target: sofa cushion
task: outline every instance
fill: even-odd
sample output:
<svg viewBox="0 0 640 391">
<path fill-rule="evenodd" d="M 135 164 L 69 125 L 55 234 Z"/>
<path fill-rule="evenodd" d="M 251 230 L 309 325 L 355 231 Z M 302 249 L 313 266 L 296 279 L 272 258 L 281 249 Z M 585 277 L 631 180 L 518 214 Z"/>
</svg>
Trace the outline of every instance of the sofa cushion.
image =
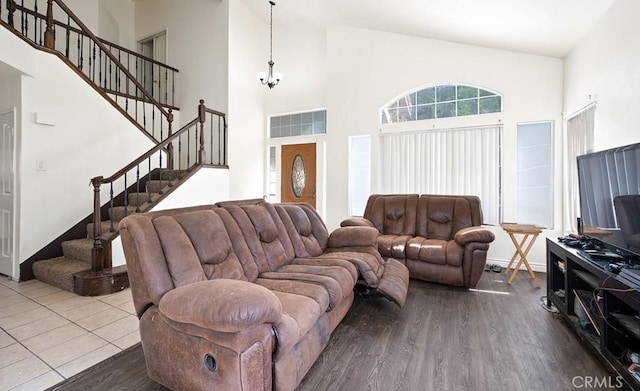
<svg viewBox="0 0 640 391">
<path fill-rule="evenodd" d="M 377 244 L 378 250 L 381 255 L 386 258 L 387 257 L 399 259 L 405 259 L 405 250 L 407 242 L 414 236 L 404 235 L 379 235 L 377 239 Z"/>
<path fill-rule="evenodd" d="M 416 216 L 416 236 L 420 236 L 432 239 L 448 240 L 453 239 L 454 235 L 462 228 L 473 226 L 472 215 L 472 210 L 468 198 L 459 196 L 433 196 L 423 195 L 418 200 Z"/>
<path fill-rule="evenodd" d="M 220 216 L 215 211 L 202 211 L 176 215 L 173 217 L 180 225 L 188 237 L 202 265 L 203 270 L 207 279 L 224 278 L 247 280 L 241 263 L 233 247 L 231 239 Z M 250 255 L 245 247 L 245 258 Z"/>
<path fill-rule="evenodd" d="M 406 255 L 408 259 L 426 262 L 436 264 L 455 266 L 461 266 L 464 253 L 464 248 L 458 244 L 453 240 L 449 240 L 427 239 L 423 237 L 415 237 L 408 241 L 406 249 Z"/>
<path fill-rule="evenodd" d="M 276 334 L 277 347 L 276 348 L 277 356 L 275 362 L 280 357 L 285 355 L 300 342 L 322 316 L 325 311 L 319 307 L 316 301 L 306 296 L 278 291 L 272 291 L 282 304 L 282 316 L 280 322 L 276 323 L 274 327 Z"/>
<path fill-rule="evenodd" d="M 292 244 L 285 227 L 272 204 L 263 202 L 258 204 L 242 205 L 229 204 L 224 206 L 237 223 L 250 250 L 259 272 L 274 271 L 291 261 L 295 256 Z"/>
<path fill-rule="evenodd" d="M 274 206 L 284 225 L 287 231 L 292 243 L 296 257 L 312 257 L 321 255 L 327 246 L 328 238 L 328 232 L 326 227 L 316 212 L 310 205 L 298 203 L 299 204 L 279 204 Z"/>
<path fill-rule="evenodd" d="M 336 307 L 341 302 L 348 297 L 356 281 L 353 278 L 349 270 L 339 266 L 331 266 L 291 264 L 292 265 L 286 265 L 274 272 L 265 272 L 260 275 L 260 279 L 286 280 L 303 282 L 315 284 L 323 287 L 327 292 L 329 299 L 329 307 L 322 310 L 329 310 Z"/>
<path fill-rule="evenodd" d="M 416 217 L 415 212 L 418 199 L 418 194 L 410 194 L 406 195 L 383 195 L 385 196 L 374 195 L 370 196 L 365 211 L 365 217 L 369 219 L 381 234 L 400 235 L 415 235 L 416 223 Z"/>
</svg>

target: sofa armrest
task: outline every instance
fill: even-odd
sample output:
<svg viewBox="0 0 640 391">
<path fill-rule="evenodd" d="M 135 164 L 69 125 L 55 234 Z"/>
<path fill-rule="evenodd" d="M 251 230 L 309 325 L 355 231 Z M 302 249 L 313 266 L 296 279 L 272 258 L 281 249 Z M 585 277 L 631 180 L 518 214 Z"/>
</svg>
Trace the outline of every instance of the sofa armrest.
<svg viewBox="0 0 640 391">
<path fill-rule="evenodd" d="M 218 279 L 189 284 L 174 289 L 166 293 L 159 302 L 159 310 L 167 318 L 178 323 L 191 324 L 207 329 L 223 332 L 238 332 L 265 323 L 278 323 L 282 316 L 282 305 L 278 298 L 269 290 L 256 284 L 243 281 L 226 279 Z"/>
<path fill-rule="evenodd" d="M 489 230 L 485 228 L 478 226 L 474 226 L 461 229 L 455 234 L 454 239 L 459 245 L 464 246 L 468 243 L 474 242 L 489 243 L 493 242 L 496 236 Z"/>
<path fill-rule="evenodd" d="M 340 223 L 341 227 L 356 226 L 374 227 L 373 223 L 369 220 L 363 217 L 353 217 L 345 219 Z"/>
<path fill-rule="evenodd" d="M 328 248 L 354 247 L 376 247 L 376 240 L 379 234 L 378 230 L 372 227 L 362 226 L 350 226 L 346 227 L 342 227 L 338 228 L 331 233 L 328 240 Z"/>
</svg>

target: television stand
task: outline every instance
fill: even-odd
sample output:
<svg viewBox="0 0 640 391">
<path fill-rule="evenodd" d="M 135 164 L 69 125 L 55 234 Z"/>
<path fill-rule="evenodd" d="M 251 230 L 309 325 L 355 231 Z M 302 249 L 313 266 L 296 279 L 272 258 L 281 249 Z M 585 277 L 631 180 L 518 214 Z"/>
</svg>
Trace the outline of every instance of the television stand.
<svg viewBox="0 0 640 391">
<path fill-rule="evenodd" d="M 632 268 L 625 258 L 612 252 L 620 258 L 595 257 L 584 250 L 570 247 L 555 239 L 547 238 L 547 306 L 554 305 L 566 322 L 573 330 L 586 347 L 613 373 L 621 378 L 629 389 L 640 391 L 640 371 L 634 374 L 632 362 L 640 353 L 640 285 L 634 283 L 633 278 L 640 275 L 640 270 Z M 621 264 L 622 269 L 615 273 L 607 266 L 613 263 Z"/>
</svg>

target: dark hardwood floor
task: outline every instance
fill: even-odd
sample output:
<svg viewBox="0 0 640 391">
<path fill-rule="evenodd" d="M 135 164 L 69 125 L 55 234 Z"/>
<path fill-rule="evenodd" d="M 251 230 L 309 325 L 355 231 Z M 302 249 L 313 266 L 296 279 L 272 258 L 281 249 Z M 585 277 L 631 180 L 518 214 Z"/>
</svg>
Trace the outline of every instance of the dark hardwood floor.
<svg viewBox="0 0 640 391">
<path fill-rule="evenodd" d="M 542 307 L 541 297 L 545 295 L 545 275 L 539 275 L 543 288 L 537 290 L 526 273 L 520 272 L 510 287 L 503 274 L 486 271 L 475 291 L 412 280 L 406 305 L 401 309 L 385 299 L 356 300 L 350 311 L 334 333 L 327 347 L 298 387 L 298 391 L 339 390 L 459 390 L 464 391 L 571 390 L 583 384 L 579 379 L 572 384 L 573 377 L 613 377 L 579 341 L 573 332 L 559 318 Z M 137 345 L 56 386 L 50 390 L 165 390 L 147 377 L 141 347 Z"/>
</svg>

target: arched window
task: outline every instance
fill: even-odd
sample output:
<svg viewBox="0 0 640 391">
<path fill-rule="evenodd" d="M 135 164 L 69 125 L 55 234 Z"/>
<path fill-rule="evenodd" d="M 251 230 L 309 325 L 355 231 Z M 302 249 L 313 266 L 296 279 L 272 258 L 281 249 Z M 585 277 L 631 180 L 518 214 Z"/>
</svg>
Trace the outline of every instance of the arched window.
<svg viewBox="0 0 640 391">
<path fill-rule="evenodd" d="M 502 108 L 502 96 L 492 91 L 469 85 L 439 85 L 412 91 L 392 101 L 381 109 L 381 124 L 392 123 L 474 115 L 501 112 Z"/>
</svg>

